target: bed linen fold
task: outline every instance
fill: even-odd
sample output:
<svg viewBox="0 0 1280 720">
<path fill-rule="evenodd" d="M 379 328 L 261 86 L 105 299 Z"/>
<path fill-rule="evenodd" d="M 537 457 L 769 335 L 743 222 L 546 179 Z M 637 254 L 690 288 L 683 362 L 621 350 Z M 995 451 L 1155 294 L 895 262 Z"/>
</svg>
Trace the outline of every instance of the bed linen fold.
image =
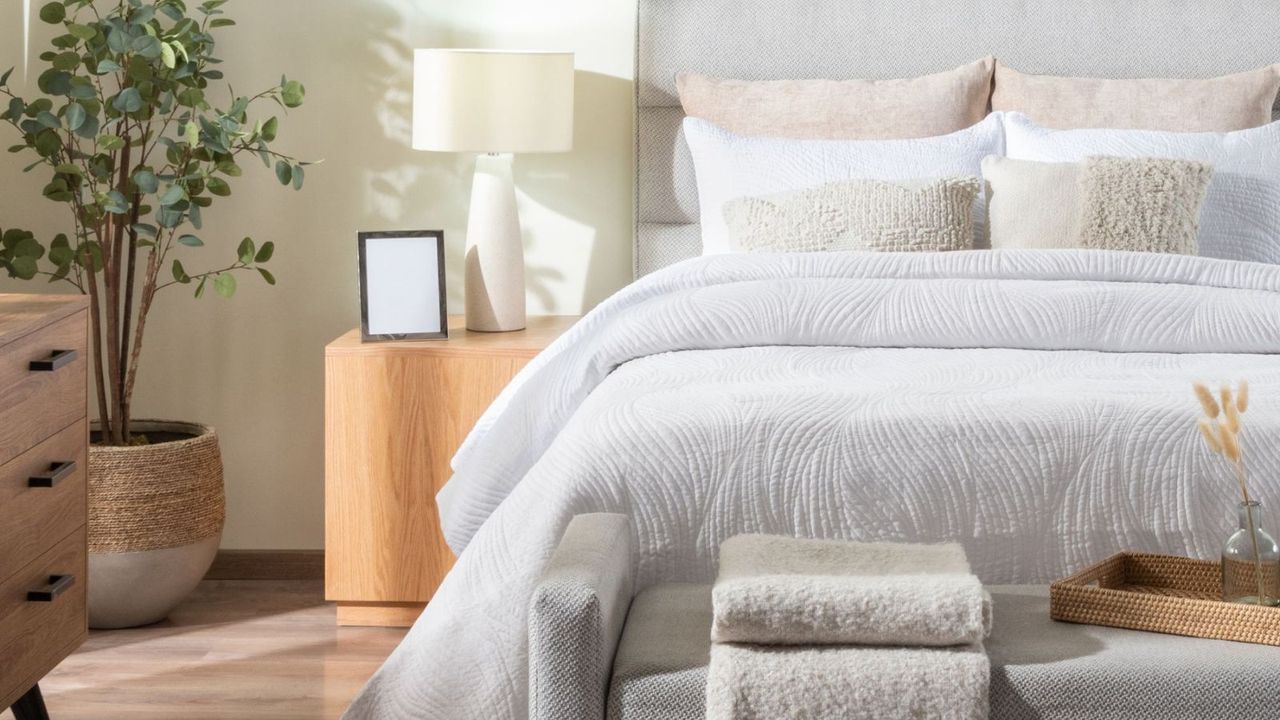
<svg viewBox="0 0 1280 720">
<path fill-rule="evenodd" d="M 1280 409 L 1264 400 L 1280 393 L 1280 268 L 1252 263 L 1091 251 L 1027 251 L 905 255 L 724 256 L 694 259 L 648 276 L 599 306 L 523 370 L 483 418 L 455 459 L 455 477 L 439 496 L 444 523 L 460 558 L 410 633 L 353 703 L 348 719 L 523 718 L 527 712 L 525 612 L 532 588 L 571 517 L 584 512 L 620 512 L 631 516 L 637 591 L 659 581 L 711 582 L 715 573 L 715 548 L 737 533 L 762 533 L 871 542 L 961 542 L 978 577 L 987 582 L 1044 582 L 1123 548 L 1213 557 L 1230 526 L 1221 470 L 1198 443 L 1188 381 L 1251 379 L 1256 399 L 1250 411 L 1250 461 L 1259 497 L 1280 497 Z"/>
</svg>

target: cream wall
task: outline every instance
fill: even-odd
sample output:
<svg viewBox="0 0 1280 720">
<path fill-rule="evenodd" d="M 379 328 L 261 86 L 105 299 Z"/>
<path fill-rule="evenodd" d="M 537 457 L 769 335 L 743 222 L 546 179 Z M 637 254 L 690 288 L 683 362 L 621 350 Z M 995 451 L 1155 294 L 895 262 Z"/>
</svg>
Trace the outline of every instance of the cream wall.
<svg viewBox="0 0 1280 720">
<path fill-rule="evenodd" d="M 276 241 L 275 288 L 243 275 L 237 296 L 228 302 L 211 293 L 198 301 L 176 288 L 159 295 L 149 323 L 135 406 L 137 415 L 197 420 L 214 423 L 222 437 L 228 497 L 227 548 L 320 548 L 323 544 L 323 345 L 358 322 L 355 240 L 357 230 L 444 228 L 448 245 L 450 306 L 461 310 L 461 251 L 473 158 L 408 150 L 412 47 L 568 48 L 578 54 L 575 149 L 570 154 L 518 156 L 515 173 L 525 229 L 530 313 L 578 313 L 596 304 L 631 279 L 634 3 L 622 0 L 232 0 L 225 9 L 240 25 L 222 32 L 226 75 L 243 91 L 270 86 L 284 73 L 306 83 L 307 104 L 282 119 L 278 147 L 304 157 L 323 158 L 300 194 L 280 187 L 269 170 L 249 162 L 231 197 L 209 212 L 201 235 L 211 247 L 183 252 L 188 272 L 230 259 L 241 236 Z M 43 179 L 22 175 L 23 158 L 0 152 L 0 227 L 21 226 L 46 233 L 69 227 L 65 209 L 39 197 Z M 0 0 L 0 68 L 21 64 L 21 0 Z M 48 291 L 47 285 L 2 279 L 0 292 Z M 31 54 L 40 53 L 50 32 L 35 18 Z M 2 127 L 0 148 L 14 142 Z"/>
</svg>

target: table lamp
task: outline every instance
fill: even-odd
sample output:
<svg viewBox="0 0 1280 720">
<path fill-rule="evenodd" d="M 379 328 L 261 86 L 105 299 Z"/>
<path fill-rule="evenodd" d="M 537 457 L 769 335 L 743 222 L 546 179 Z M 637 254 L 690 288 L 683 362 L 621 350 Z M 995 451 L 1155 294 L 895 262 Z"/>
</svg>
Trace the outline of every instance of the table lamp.
<svg viewBox="0 0 1280 720">
<path fill-rule="evenodd" d="M 574 66 L 572 52 L 436 49 L 414 50 L 413 128 L 412 145 L 415 150 L 483 153 L 477 158 L 466 233 L 465 272 L 466 327 L 471 331 L 500 332 L 524 329 L 526 320 L 523 244 L 512 177 L 512 153 L 563 152 L 572 148 L 573 122 Z"/>
</svg>

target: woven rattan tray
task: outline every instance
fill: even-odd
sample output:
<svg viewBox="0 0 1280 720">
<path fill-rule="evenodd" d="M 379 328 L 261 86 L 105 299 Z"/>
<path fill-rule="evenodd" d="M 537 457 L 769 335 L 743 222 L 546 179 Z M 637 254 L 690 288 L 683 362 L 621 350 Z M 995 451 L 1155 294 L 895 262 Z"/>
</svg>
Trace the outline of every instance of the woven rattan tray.
<svg viewBox="0 0 1280 720">
<path fill-rule="evenodd" d="M 1050 588 L 1050 615 L 1055 620 L 1188 636 L 1280 646 L 1280 608 L 1221 602 L 1221 572 L 1219 563 L 1172 556 L 1132 553 L 1121 553 L 1052 584 Z"/>
</svg>

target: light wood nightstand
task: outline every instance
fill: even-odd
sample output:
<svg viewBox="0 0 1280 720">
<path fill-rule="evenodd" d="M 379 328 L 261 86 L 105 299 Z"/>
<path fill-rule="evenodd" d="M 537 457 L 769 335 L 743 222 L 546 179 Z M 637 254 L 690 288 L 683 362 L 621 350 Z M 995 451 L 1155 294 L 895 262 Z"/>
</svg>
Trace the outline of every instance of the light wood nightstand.
<svg viewBox="0 0 1280 720">
<path fill-rule="evenodd" d="M 442 538 L 434 496 L 451 475 L 450 459 L 478 418 L 507 383 L 531 359 L 577 320 L 576 316 L 529 317 L 526 330 L 503 333 L 466 332 L 462 316 L 450 316 L 449 339 L 372 343 L 363 343 L 357 328 L 326 346 L 326 525 L 325 580 L 326 599 L 337 602 L 338 625 L 409 626 L 416 618 L 456 559 Z"/>
</svg>

